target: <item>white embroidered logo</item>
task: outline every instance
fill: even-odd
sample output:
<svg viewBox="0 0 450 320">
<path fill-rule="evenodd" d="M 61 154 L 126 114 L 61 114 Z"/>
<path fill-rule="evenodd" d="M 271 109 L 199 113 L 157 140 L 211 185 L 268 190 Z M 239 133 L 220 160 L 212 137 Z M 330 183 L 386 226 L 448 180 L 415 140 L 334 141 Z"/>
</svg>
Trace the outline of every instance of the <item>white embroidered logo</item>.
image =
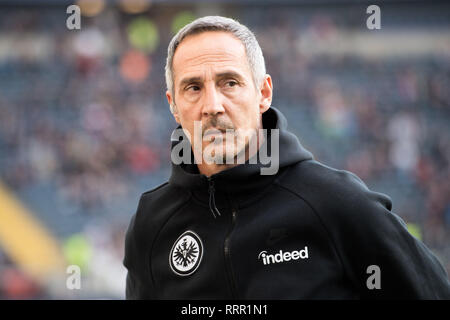
<svg viewBox="0 0 450 320">
<path fill-rule="evenodd" d="M 274 254 L 267 254 L 267 251 L 261 251 L 258 256 L 258 260 L 262 259 L 264 265 L 269 265 L 269 264 L 286 262 L 292 260 L 304 259 L 308 259 L 309 258 L 308 247 L 306 246 L 305 245 L 304 249 L 296 251 L 297 250 L 295 250 L 291 252 L 283 252 L 281 249 L 278 253 Z"/>
<path fill-rule="evenodd" d="M 169 257 L 169 264 L 173 272 L 178 275 L 182 276 L 186 276 L 190 275 L 195 272 L 200 264 L 203 254 L 203 246 L 201 241 L 199 237 L 195 232 L 191 231 L 186 231 L 177 239 L 172 247 Z"/>
</svg>

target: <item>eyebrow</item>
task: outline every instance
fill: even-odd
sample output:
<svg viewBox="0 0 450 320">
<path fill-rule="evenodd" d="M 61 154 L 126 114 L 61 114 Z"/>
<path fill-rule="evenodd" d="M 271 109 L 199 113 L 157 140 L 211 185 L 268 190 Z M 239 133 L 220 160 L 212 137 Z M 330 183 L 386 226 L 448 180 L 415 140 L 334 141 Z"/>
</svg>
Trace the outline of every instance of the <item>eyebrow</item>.
<svg viewBox="0 0 450 320">
<path fill-rule="evenodd" d="M 235 78 L 239 80 L 242 80 L 243 78 L 240 74 L 234 71 L 225 71 L 215 75 L 215 78 L 218 79 L 231 78 Z M 195 76 L 196 77 L 191 77 L 185 78 L 180 81 L 180 87 L 182 87 L 190 83 L 197 83 L 201 82 L 202 78 L 201 77 Z"/>
<path fill-rule="evenodd" d="M 180 81 L 180 87 L 184 87 L 183 86 L 188 84 L 191 83 L 196 83 L 201 81 L 201 78 L 199 77 L 188 77 L 190 78 L 185 78 Z"/>
<path fill-rule="evenodd" d="M 218 73 L 216 76 L 216 78 L 220 79 L 227 78 L 236 78 L 240 80 L 243 78 L 240 74 L 234 71 L 224 71 L 226 72 Z"/>
</svg>

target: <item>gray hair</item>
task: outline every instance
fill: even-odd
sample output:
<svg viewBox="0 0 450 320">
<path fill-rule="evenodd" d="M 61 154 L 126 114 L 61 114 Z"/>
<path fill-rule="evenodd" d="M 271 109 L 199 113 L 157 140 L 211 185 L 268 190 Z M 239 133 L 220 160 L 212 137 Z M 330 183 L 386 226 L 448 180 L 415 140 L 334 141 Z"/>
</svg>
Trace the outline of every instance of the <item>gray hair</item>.
<svg viewBox="0 0 450 320">
<path fill-rule="evenodd" d="M 165 75 L 167 88 L 174 96 L 173 69 L 173 58 L 176 50 L 179 45 L 187 36 L 209 31 L 222 31 L 229 32 L 241 41 L 245 48 L 248 62 L 253 78 L 256 87 L 259 87 L 263 81 L 266 73 L 265 63 L 262 51 L 255 36 L 247 27 L 232 19 L 220 16 L 206 16 L 197 19 L 183 27 L 172 39 L 168 47 L 168 54 L 165 69 Z M 173 106 L 170 106 L 173 113 Z"/>
</svg>

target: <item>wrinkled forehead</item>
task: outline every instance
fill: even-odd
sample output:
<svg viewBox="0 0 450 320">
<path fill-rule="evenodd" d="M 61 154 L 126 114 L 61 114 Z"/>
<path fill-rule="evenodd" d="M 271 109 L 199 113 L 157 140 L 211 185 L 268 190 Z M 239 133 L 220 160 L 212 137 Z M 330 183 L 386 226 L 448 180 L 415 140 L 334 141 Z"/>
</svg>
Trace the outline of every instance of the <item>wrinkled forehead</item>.
<svg viewBox="0 0 450 320">
<path fill-rule="evenodd" d="M 230 33 L 222 31 L 208 31 L 187 36 L 178 46 L 175 52 L 173 62 L 174 83 L 177 84 L 181 76 L 190 73 L 201 72 L 202 68 L 207 67 L 212 67 L 220 73 L 220 69 L 232 67 L 239 70 L 245 74 L 250 74 L 250 70 L 245 47 L 240 40 Z M 200 73 L 198 76 L 202 76 Z"/>
</svg>

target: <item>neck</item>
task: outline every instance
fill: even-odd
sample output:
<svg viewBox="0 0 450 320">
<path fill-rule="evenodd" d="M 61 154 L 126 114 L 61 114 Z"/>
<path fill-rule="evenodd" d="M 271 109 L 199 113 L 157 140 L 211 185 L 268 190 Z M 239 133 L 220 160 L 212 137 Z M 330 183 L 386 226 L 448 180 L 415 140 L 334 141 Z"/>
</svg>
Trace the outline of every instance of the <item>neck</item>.
<svg viewBox="0 0 450 320">
<path fill-rule="evenodd" d="M 197 165 L 200 173 L 208 177 L 209 177 L 224 170 L 237 166 L 237 164 L 210 164 L 202 163 Z"/>
</svg>

